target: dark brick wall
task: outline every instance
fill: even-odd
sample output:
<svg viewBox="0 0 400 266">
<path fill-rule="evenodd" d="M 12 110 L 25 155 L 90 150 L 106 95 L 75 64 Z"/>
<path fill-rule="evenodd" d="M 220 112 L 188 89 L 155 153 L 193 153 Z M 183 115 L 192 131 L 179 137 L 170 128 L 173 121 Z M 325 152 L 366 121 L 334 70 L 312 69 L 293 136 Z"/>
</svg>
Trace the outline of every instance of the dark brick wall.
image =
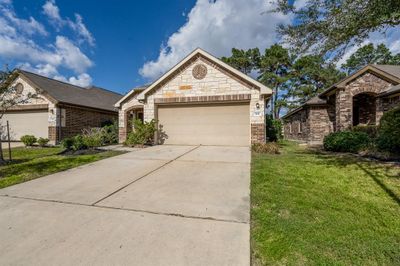
<svg viewBox="0 0 400 266">
<path fill-rule="evenodd" d="M 301 110 L 292 115 L 286 119 L 285 118 L 284 125 L 283 129 L 284 131 L 284 137 L 287 139 L 293 140 L 308 141 L 309 139 L 310 133 L 309 110 L 309 108 L 305 108 Z"/>
<path fill-rule="evenodd" d="M 100 127 L 104 122 L 109 121 L 117 120 L 118 116 L 117 112 L 113 113 L 114 112 L 99 111 L 91 109 L 78 108 L 69 106 L 67 107 L 61 107 L 66 110 L 65 119 L 65 127 L 61 127 L 61 132 L 62 138 L 70 137 L 79 134 L 81 134 L 83 129 L 86 129 L 96 127 Z"/>
<path fill-rule="evenodd" d="M 322 143 L 323 140 L 325 136 L 332 132 L 333 132 L 334 128 L 333 122 L 331 117 L 329 113 L 329 108 L 326 106 L 314 106 L 310 107 L 310 113 L 309 117 L 310 123 L 310 131 L 309 142 Z"/>
<path fill-rule="evenodd" d="M 75 107 L 71 106 L 62 106 L 61 109 L 65 109 L 65 125 L 60 128 L 53 127 L 49 127 L 49 140 L 59 142 L 61 136 L 61 140 L 65 138 L 74 136 L 82 133 L 82 130 L 95 127 L 100 127 L 103 122 L 110 121 L 117 121 L 118 117 L 118 113 L 84 108 Z M 61 130 L 61 134 L 59 132 L 58 130 Z"/>
<path fill-rule="evenodd" d="M 388 111 L 396 107 L 400 107 L 400 95 L 396 95 L 398 96 L 393 96 L 389 98 L 382 99 L 382 108 L 384 112 Z"/>
</svg>

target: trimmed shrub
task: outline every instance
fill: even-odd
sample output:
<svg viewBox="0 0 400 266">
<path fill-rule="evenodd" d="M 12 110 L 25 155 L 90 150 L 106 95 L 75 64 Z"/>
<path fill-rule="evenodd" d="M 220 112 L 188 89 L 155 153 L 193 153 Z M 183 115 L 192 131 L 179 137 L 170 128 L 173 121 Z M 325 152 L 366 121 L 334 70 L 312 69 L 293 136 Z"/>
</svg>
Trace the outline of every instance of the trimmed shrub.
<svg viewBox="0 0 400 266">
<path fill-rule="evenodd" d="M 355 153 L 359 151 L 364 148 L 368 147 L 372 142 L 371 138 L 369 137 L 367 133 L 363 132 L 346 131 L 337 132 L 331 133 L 325 137 L 323 143 L 324 149 L 328 151 L 341 152 L 350 152 Z"/>
<path fill-rule="evenodd" d="M 23 142 L 25 146 L 33 146 L 34 142 L 35 144 L 37 140 L 35 136 L 31 135 L 25 135 L 23 136 L 22 136 L 20 140 L 22 141 L 20 142 Z"/>
<path fill-rule="evenodd" d="M 87 147 L 84 141 L 84 139 L 82 135 L 78 135 L 72 138 L 73 142 L 71 146 L 72 150 L 76 151 L 86 149 Z"/>
<path fill-rule="evenodd" d="M 400 154 L 400 107 L 391 110 L 387 112 L 382 116 L 378 130 L 377 145 L 380 150 L 385 151 L 392 152 L 390 153 Z"/>
<path fill-rule="evenodd" d="M 48 138 L 44 138 L 40 137 L 37 141 L 40 147 L 43 147 L 47 145 L 49 141 L 49 140 Z"/>
<path fill-rule="evenodd" d="M 114 144 L 118 143 L 118 137 L 119 139 L 118 130 L 118 124 L 115 120 L 112 124 L 109 124 L 102 127 L 102 139 L 103 145 Z"/>
<path fill-rule="evenodd" d="M 375 139 L 377 137 L 378 127 L 374 125 L 357 125 L 359 126 L 354 126 L 352 129 L 352 131 L 357 132 L 363 132 L 367 134 L 370 138 Z"/>
<path fill-rule="evenodd" d="M 72 146 L 74 142 L 74 139 L 72 138 L 66 138 L 62 140 L 60 144 L 63 148 L 68 150 L 72 149 Z"/>
<path fill-rule="evenodd" d="M 279 145 L 275 142 L 268 142 L 266 143 L 257 143 L 252 145 L 252 151 L 256 152 L 257 153 L 277 154 L 279 154 L 280 153 L 279 149 Z"/>
<path fill-rule="evenodd" d="M 83 133 L 81 137 L 82 137 L 83 144 L 88 148 L 95 148 L 103 145 L 103 133 L 101 128 L 92 128 L 88 129 L 85 129 L 82 131 Z"/>
<path fill-rule="evenodd" d="M 143 123 L 141 120 L 137 119 L 133 121 L 134 129 L 134 131 L 129 133 L 126 140 L 125 144 L 134 146 L 135 145 L 140 145 L 153 144 L 154 142 L 154 135 L 157 130 L 156 125 L 156 121 L 153 119 L 152 121 Z"/>
<path fill-rule="evenodd" d="M 282 138 L 282 123 L 280 120 L 276 120 L 272 118 L 272 115 L 267 115 L 266 118 L 266 136 L 267 140 L 271 142 L 275 142 Z"/>
</svg>

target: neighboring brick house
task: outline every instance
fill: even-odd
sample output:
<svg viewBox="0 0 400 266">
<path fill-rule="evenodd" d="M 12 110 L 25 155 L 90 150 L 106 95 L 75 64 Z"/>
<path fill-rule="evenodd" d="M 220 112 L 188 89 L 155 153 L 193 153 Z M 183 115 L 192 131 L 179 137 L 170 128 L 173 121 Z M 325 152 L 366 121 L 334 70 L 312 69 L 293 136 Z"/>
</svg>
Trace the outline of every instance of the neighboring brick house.
<svg viewBox="0 0 400 266">
<path fill-rule="evenodd" d="M 29 100 L 29 102 L 8 109 L 2 119 L 1 124 L 4 126 L 8 120 L 10 127 L 11 139 L 15 141 L 19 140 L 21 136 L 29 134 L 38 137 L 48 138 L 53 144 L 58 142 L 64 138 L 73 136 L 81 133 L 84 128 L 99 127 L 108 121 L 116 121 L 118 118 L 118 113 L 114 106 L 115 103 L 122 98 L 122 95 L 101 88 L 95 87 L 84 88 L 52 79 L 29 72 L 17 69 L 18 75 L 10 86 L 15 86 L 17 93 L 28 95 L 28 93 L 32 93 L 38 96 Z"/>
<path fill-rule="evenodd" d="M 264 85 L 226 64 L 215 57 L 200 49 L 196 49 L 178 64 L 153 83 L 151 85 L 132 90 L 115 105 L 119 110 L 120 143 L 125 141 L 128 133 L 133 129 L 129 122 L 135 117 L 147 121 L 156 120 L 158 128 L 157 141 L 160 144 L 219 145 L 234 145 L 247 146 L 253 143 L 265 141 L 265 111 L 266 101 L 270 98 L 272 91 Z"/>
<path fill-rule="evenodd" d="M 298 108 L 285 115 L 282 119 L 284 122 L 284 136 L 288 139 L 304 141 L 310 143 L 321 143 L 324 137 L 330 133 L 336 131 L 345 130 L 357 125 L 378 125 L 383 113 L 395 107 L 400 105 L 400 66 L 392 65 L 368 65 L 360 70 L 342 80 L 317 96 L 311 99 Z"/>
</svg>

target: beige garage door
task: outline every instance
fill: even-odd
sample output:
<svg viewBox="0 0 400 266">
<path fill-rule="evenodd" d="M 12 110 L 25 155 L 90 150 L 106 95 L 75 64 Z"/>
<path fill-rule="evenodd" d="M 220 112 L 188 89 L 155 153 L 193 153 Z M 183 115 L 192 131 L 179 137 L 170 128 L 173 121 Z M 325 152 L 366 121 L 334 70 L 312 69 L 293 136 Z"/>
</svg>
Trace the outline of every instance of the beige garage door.
<svg viewBox="0 0 400 266">
<path fill-rule="evenodd" d="M 249 146 L 250 140 L 249 103 L 244 104 L 215 105 L 192 105 L 170 106 L 159 106 L 158 111 L 158 115 L 159 125 L 161 125 L 165 136 L 165 144 L 216 145 L 224 145 Z"/>
<path fill-rule="evenodd" d="M 19 140 L 21 136 L 26 135 L 34 135 L 35 137 L 39 137 L 48 138 L 48 113 L 47 109 L 42 111 L 33 111 L 13 112 L 5 114 L 2 119 L 2 124 L 6 125 L 5 124 L 8 119 L 10 126 L 10 138 L 13 140 Z"/>
</svg>

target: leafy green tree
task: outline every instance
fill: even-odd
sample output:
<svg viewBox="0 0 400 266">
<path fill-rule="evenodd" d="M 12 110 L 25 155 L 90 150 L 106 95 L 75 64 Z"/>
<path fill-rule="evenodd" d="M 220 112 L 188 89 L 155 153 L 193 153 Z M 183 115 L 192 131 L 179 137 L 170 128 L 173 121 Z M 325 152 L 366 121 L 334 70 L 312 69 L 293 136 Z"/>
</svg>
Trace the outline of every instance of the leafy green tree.
<svg viewBox="0 0 400 266">
<path fill-rule="evenodd" d="M 274 93 L 270 102 L 272 119 L 278 119 L 283 108 L 295 108 L 342 78 L 344 74 L 337 69 L 333 63 L 326 62 L 322 56 L 316 56 L 310 55 L 297 58 L 289 50 L 278 44 L 275 44 L 266 49 L 264 54 L 260 54 L 257 48 L 246 51 L 236 49 L 232 49 L 232 56 L 223 59 L 225 62 L 247 74 L 254 70 L 259 74 L 258 79 L 260 82 L 272 89 Z"/>
<path fill-rule="evenodd" d="M 247 50 L 232 48 L 232 55 L 229 57 L 224 57 L 220 58 L 226 63 L 246 74 L 250 74 L 258 65 L 260 60 L 260 53 L 258 48 L 255 48 Z"/>
<path fill-rule="evenodd" d="M 394 55 L 391 52 L 384 44 L 380 44 L 375 48 L 373 44 L 367 44 L 360 48 L 347 59 L 346 63 L 341 66 L 344 71 L 348 74 L 350 74 L 360 69 L 368 64 L 391 64 L 400 65 L 400 54 Z"/>
<path fill-rule="evenodd" d="M 271 112 L 274 119 L 279 118 L 279 114 L 282 108 L 286 106 L 285 93 L 287 89 L 287 82 L 290 78 L 290 73 L 293 62 L 293 58 L 290 54 L 288 49 L 285 48 L 278 44 L 275 44 L 270 47 L 266 49 L 264 54 L 261 58 L 258 69 L 260 74 L 259 78 L 260 82 L 261 82 L 272 89 L 274 93 L 271 99 Z"/>
<path fill-rule="evenodd" d="M 315 96 L 344 77 L 344 73 L 338 71 L 333 63 L 326 62 L 322 56 L 314 55 L 309 55 L 298 58 L 294 63 L 292 69 L 290 83 L 290 87 L 288 93 L 289 98 L 293 100 L 287 103 L 289 109 L 297 107 L 306 101 Z"/>
<path fill-rule="evenodd" d="M 308 0 L 305 5 L 299 8 L 295 7 L 296 1 L 288 0 L 275 0 L 277 7 L 274 11 L 286 14 L 290 13 L 294 15 L 294 20 L 297 22 L 290 25 L 285 24 L 278 27 L 278 32 L 282 35 L 289 45 L 296 48 L 298 52 L 312 51 L 317 54 L 325 54 L 328 52 L 336 51 L 336 57 L 340 57 L 348 46 L 360 44 L 374 31 L 385 32 L 390 28 L 400 24 L 400 0 Z"/>
</svg>

